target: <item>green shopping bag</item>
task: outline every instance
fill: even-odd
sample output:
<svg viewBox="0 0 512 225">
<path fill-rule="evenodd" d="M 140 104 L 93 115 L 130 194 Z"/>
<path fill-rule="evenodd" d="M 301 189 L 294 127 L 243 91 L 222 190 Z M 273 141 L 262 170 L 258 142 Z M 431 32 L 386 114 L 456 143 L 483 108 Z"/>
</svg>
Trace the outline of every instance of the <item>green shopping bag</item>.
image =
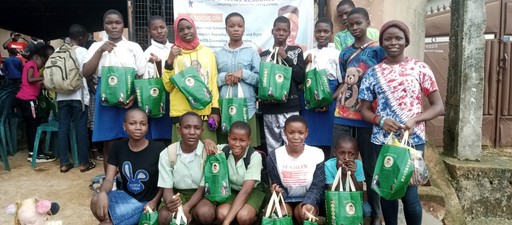
<svg viewBox="0 0 512 225">
<path fill-rule="evenodd" d="M 258 99 L 265 101 L 275 101 L 279 103 L 287 102 L 290 88 L 292 72 L 292 68 L 284 65 L 279 65 L 283 63 L 287 64 L 277 55 L 277 48 L 273 50 L 275 53 L 273 58 L 273 62 L 271 62 L 272 54 L 268 57 L 266 62 L 260 62 L 260 75 L 258 93 Z M 279 64 L 276 63 L 279 57 Z"/>
<path fill-rule="evenodd" d="M 402 198 L 404 196 L 407 189 L 414 170 L 414 166 L 410 156 L 409 148 L 406 144 L 408 137 L 407 132 L 404 132 L 404 137 L 399 144 L 393 134 L 390 134 L 385 145 L 381 148 L 374 172 L 371 188 L 376 191 L 379 195 L 387 200 L 394 200 Z"/>
<path fill-rule="evenodd" d="M 212 202 L 217 204 L 221 203 L 225 203 L 229 197 L 231 193 L 229 178 L 229 172 L 227 160 L 224 153 L 222 152 L 213 155 L 208 155 L 206 159 L 204 170 L 205 192 L 205 197 Z"/>
<path fill-rule="evenodd" d="M 171 220 L 170 225 L 186 225 L 187 223 L 187 219 L 184 213 L 183 209 L 184 208 L 180 205 L 176 214 L 171 217 Z"/>
<path fill-rule="evenodd" d="M 286 210 L 286 207 L 281 207 L 285 205 L 284 200 L 281 194 L 277 195 L 274 191 L 270 200 L 265 210 L 265 214 L 263 218 L 262 219 L 262 225 L 293 225 L 293 221 L 292 219 Z M 285 212 L 283 215 L 282 211 L 282 208 L 284 208 Z"/>
<path fill-rule="evenodd" d="M 243 91 L 240 84 L 238 84 L 238 97 L 232 97 L 233 86 L 230 86 L 225 98 L 220 98 L 221 122 L 221 131 L 224 133 L 228 133 L 232 124 L 237 121 L 241 121 L 248 122 L 247 101 L 244 97 Z"/>
<path fill-rule="evenodd" d="M 165 110 L 166 92 L 164 88 L 163 83 L 158 74 L 159 74 L 155 68 L 155 78 L 147 79 L 136 79 L 134 82 L 137 97 L 139 108 L 143 110 L 149 117 L 154 118 L 159 118 L 165 114 Z"/>
<path fill-rule="evenodd" d="M 327 224 L 331 224 L 338 225 L 342 224 L 345 225 L 356 225 L 363 224 L 363 193 L 360 191 L 356 191 L 355 186 L 351 178 L 351 172 L 347 170 L 347 175 L 345 191 L 343 191 L 342 174 L 342 168 L 338 169 L 338 170 L 332 186 L 331 191 L 325 191 L 326 211 L 326 217 Z M 336 187 L 339 183 L 340 191 L 336 191 Z"/>
<path fill-rule="evenodd" d="M 39 118 L 40 123 L 45 123 L 49 121 L 50 119 L 50 115 L 53 113 L 54 118 L 56 116 L 57 108 L 56 104 L 55 95 L 51 96 L 53 95 L 47 90 L 42 90 L 38 96 L 37 97 L 37 103 L 35 106 L 33 113 L 34 118 Z"/>
<path fill-rule="evenodd" d="M 318 218 L 314 216 L 310 213 L 306 211 L 306 215 L 308 216 L 308 219 L 304 221 L 303 220 L 303 225 L 318 225 Z"/>
<path fill-rule="evenodd" d="M 184 95 L 192 108 L 200 110 L 203 109 L 211 103 L 212 99 L 212 94 L 205 82 L 201 77 L 196 69 L 192 66 L 185 67 L 179 74 L 176 70 L 176 74 L 170 78 L 171 83 L 173 83 Z M 178 66 L 175 66 L 175 67 L 177 71 Z"/>
<path fill-rule="evenodd" d="M 147 206 L 145 210 L 140 217 L 138 225 L 158 225 L 158 213 L 157 211 L 153 211 L 150 207 Z"/>
<path fill-rule="evenodd" d="M 316 67 L 311 69 L 312 65 L 310 62 L 307 69 L 305 85 L 305 91 L 304 95 L 305 99 L 305 105 L 307 109 L 321 108 L 322 107 L 329 106 L 333 101 L 332 94 L 330 90 L 329 83 L 327 79 L 327 72 L 325 69 L 319 70 Z"/>
<path fill-rule="evenodd" d="M 110 64 L 111 53 L 115 55 L 115 51 L 107 54 L 106 61 L 104 65 L 101 69 L 101 86 L 100 90 L 101 104 L 105 106 L 121 106 L 123 107 L 127 105 L 127 101 L 131 96 L 133 94 L 132 90 L 133 82 L 135 78 L 135 69 L 131 67 L 119 66 L 114 66 Z"/>
</svg>

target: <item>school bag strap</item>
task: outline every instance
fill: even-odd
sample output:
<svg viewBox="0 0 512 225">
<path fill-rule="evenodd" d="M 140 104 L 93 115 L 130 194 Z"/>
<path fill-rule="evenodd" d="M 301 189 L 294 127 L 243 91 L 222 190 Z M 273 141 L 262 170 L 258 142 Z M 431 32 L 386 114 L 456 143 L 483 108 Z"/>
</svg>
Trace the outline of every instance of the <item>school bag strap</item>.
<svg viewBox="0 0 512 225">
<path fill-rule="evenodd" d="M 167 147 L 168 158 L 171 166 L 173 169 L 177 162 L 177 152 L 178 146 L 180 143 L 180 141 L 179 141 L 172 144 Z M 203 169 L 204 165 L 207 155 L 206 149 L 204 148 L 203 147 L 201 166 L 201 170 Z M 229 154 L 229 149 L 228 152 Z"/>
<path fill-rule="evenodd" d="M 246 157 L 244 159 L 244 164 L 246 171 L 250 163 L 252 154 L 256 151 L 253 147 L 249 147 L 247 151 Z M 224 152 L 226 159 L 228 159 L 230 151 L 229 145 L 226 145 L 222 150 L 222 152 Z"/>
<path fill-rule="evenodd" d="M 346 64 L 345 62 L 345 67 L 348 67 L 348 64 L 360 53 L 367 47 L 372 44 L 376 42 L 377 41 L 373 41 L 369 42 L 360 47 L 348 58 Z"/>
</svg>

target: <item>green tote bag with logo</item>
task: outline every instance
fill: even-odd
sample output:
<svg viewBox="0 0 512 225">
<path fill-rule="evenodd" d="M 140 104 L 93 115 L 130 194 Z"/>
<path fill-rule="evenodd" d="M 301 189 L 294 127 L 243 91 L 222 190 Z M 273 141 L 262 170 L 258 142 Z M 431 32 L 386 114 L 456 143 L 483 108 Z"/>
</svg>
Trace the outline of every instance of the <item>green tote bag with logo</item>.
<svg viewBox="0 0 512 225">
<path fill-rule="evenodd" d="M 212 155 L 208 155 L 205 162 L 204 173 L 204 177 L 205 197 L 212 202 L 217 203 L 215 204 L 225 203 L 231 194 L 231 190 L 229 178 L 229 172 L 227 160 L 224 153 L 222 152 Z"/>
<path fill-rule="evenodd" d="M 164 115 L 165 111 L 166 91 L 163 85 L 163 82 L 159 76 L 157 71 L 155 74 L 155 78 L 145 79 L 136 79 L 134 82 L 135 89 L 139 107 L 141 109 L 146 113 L 148 117 L 153 118 L 158 118 Z"/>
<path fill-rule="evenodd" d="M 327 224 L 346 225 L 358 225 L 363 224 L 363 195 L 362 191 L 357 191 L 351 177 L 351 172 L 347 170 L 347 176 L 345 184 L 345 188 L 343 187 L 342 176 L 342 166 L 338 170 L 331 189 L 330 191 L 325 191 L 326 217 Z M 337 191 L 336 186 L 338 186 L 341 191 Z"/>
<path fill-rule="evenodd" d="M 115 51 L 110 52 L 112 53 L 107 53 L 106 62 L 101 68 L 101 81 L 100 96 L 101 104 L 105 106 L 119 106 L 123 107 L 127 105 L 127 101 L 133 93 L 132 89 L 135 76 L 135 69 L 131 67 L 127 67 L 122 65 L 116 66 L 111 64 L 111 57 L 116 57 L 118 62 L 122 61 L 116 55 Z"/>
<path fill-rule="evenodd" d="M 274 101 L 278 103 L 282 103 L 287 102 L 289 96 L 290 84 L 291 84 L 292 68 L 284 65 L 279 65 L 285 62 L 278 56 L 276 48 L 273 53 L 274 57 L 272 62 L 272 54 L 268 57 L 266 62 L 260 62 L 260 75 L 258 93 L 258 99 L 265 101 Z"/>
<path fill-rule="evenodd" d="M 177 73 L 170 78 L 171 83 L 175 85 L 185 96 L 189 104 L 192 108 L 200 110 L 203 109 L 211 103 L 212 99 L 212 94 L 210 90 L 199 74 L 197 70 L 192 66 L 187 66 L 181 72 L 174 71 Z"/>
<path fill-rule="evenodd" d="M 410 154 L 409 148 L 406 144 L 408 135 L 405 131 L 403 140 L 399 142 L 395 139 L 393 134 L 390 135 L 386 142 L 382 147 L 379 154 L 374 172 L 371 187 L 374 190 L 382 197 L 387 200 L 394 200 L 402 198 L 405 194 L 409 185 L 409 182 L 412 176 L 414 170 L 414 166 Z"/>
<path fill-rule="evenodd" d="M 319 70 L 315 67 L 316 68 L 311 68 L 313 64 L 309 64 L 306 70 L 305 91 L 304 95 L 305 99 L 305 105 L 307 109 L 311 109 L 325 107 L 330 105 L 333 101 L 332 94 L 330 90 L 329 83 L 327 79 L 327 72 L 325 69 Z"/>
<path fill-rule="evenodd" d="M 243 91 L 240 84 L 237 84 L 238 88 L 238 97 L 233 97 L 233 86 L 230 86 L 227 93 L 225 98 L 220 98 L 221 122 L 221 131 L 224 133 L 228 133 L 232 124 L 237 121 L 242 121 L 247 122 L 248 120 L 247 101 L 244 97 Z"/>
</svg>

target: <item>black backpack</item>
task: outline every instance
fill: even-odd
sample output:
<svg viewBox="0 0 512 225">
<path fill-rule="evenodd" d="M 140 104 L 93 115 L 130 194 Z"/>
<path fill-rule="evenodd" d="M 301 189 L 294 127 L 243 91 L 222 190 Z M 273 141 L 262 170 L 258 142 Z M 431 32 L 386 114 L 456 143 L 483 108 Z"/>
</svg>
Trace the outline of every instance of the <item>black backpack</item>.
<svg viewBox="0 0 512 225">
<path fill-rule="evenodd" d="M 266 162 L 267 154 L 264 152 L 260 150 L 255 150 L 254 148 L 250 147 L 249 147 L 247 151 L 246 157 L 243 159 L 245 167 L 247 170 L 249 163 L 250 165 L 250 161 L 252 154 L 256 152 L 260 154 L 262 158 L 261 183 L 260 181 L 260 183 L 264 185 L 264 188 L 270 187 L 270 179 L 268 175 Z M 221 150 L 224 152 L 226 159 L 228 159 L 230 151 L 230 147 L 227 145 Z"/>
</svg>

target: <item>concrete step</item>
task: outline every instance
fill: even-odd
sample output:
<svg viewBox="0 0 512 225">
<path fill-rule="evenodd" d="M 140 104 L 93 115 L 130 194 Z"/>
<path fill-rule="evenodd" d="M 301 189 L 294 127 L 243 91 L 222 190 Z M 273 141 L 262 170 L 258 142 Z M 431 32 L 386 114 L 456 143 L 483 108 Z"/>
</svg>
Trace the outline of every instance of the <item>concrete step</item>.
<svg viewBox="0 0 512 225">
<path fill-rule="evenodd" d="M 512 224 L 512 220 L 509 220 L 497 218 L 484 218 L 480 219 L 476 219 L 468 222 L 467 225 L 480 225 L 484 224 L 493 225 L 508 225 Z"/>
</svg>

